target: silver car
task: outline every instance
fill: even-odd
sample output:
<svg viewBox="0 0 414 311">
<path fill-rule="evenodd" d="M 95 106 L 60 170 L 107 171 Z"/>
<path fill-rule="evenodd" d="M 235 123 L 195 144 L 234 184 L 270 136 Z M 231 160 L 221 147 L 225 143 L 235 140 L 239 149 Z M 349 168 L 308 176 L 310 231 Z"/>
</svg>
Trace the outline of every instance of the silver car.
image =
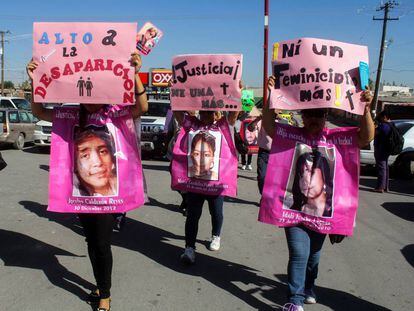
<svg viewBox="0 0 414 311">
<path fill-rule="evenodd" d="M 1 125 L 0 132 L 0 143 L 9 143 L 13 144 L 14 148 L 20 150 L 24 148 L 25 142 L 33 141 L 34 131 L 35 127 L 33 115 L 29 111 L 25 111 L 14 109 L 8 109 L 0 108 L 0 121 Z"/>
<path fill-rule="evenodd" d="M 50 146 L 51 144 L 52 123 L 47 121 L 41 120 L 36 123 L 36 125 L 34 133 L 34 144 L 37 146 Z"/>
<path fill-rule="evenodd" d="M 411 176 L 414 172 L 414 120 L 393 120 L 393 122 L 401 134 L 404 138 L 404 143 L 403 148 L 401 153 L 397 155 L 393 155 L 389 157 L 388 163 L 390 167 L 394 167 L 396 172 L 399 176 L 407 178 Z M 374 145 L 373 140 L 369 145 L 364 148 L 360 149 L 360 161 L 361 165 L 375 165 L 374 149 Z"/>
</svg>

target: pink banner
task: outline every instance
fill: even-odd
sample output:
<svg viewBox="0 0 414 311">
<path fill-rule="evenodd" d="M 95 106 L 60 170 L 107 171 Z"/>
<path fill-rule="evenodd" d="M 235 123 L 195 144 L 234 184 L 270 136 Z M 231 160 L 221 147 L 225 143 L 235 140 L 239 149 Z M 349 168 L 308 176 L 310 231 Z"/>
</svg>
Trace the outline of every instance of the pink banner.
<svg viewBox="0 0 414 311">
<path fill-rule="evenodd" d="M 231 54 L 201 55 L 182 55 L 174 57 L 172 66 L 173 70 L 173 84 L 170 95 L 172 109 L 177 111 L 200 110 L 214 110 L 237 111 L 241 110 L 241 97 L 240 82 L 242 74 L 242 54 Z"/>
<path fill-rule="evenodd" d="M 95 113 L 88 115 L 87 124 L 84 128 L 79 128 L 79 109 L 67 107 L 55 108 L 53 126 L 50 165 L 49 192 L 49 211 L 73 213 L 120 213 L 137 208 L 144 204 L 143 176 L 140 156 L 138 150 L 134 125 L 129 107 L 108 106 Z"/>
<path fill-rule="evenodd" d="M 237 194 L 237 159 L 236 152 L 233 141 L 231 137 L 229 126 L 225 117 L 222 118 L 212 126 L 203 126 L 201 122 L 195 117 L 186 117 L 174 147 L 172 166 L 172 189 L 205 194 L 210 195 L 225 195 L 235 197 Z"/>
<path fill-rule="evenodd" d="M 363 114 L 365 103 L 360 101 L 361 86 L 360 88 L 359 65 L 360 61 L 368 63 L 368 47 L 329 40 L 310 38 L 303 38 L 275 43 L 273 47 L 273 73 L 276 77 L 275 88 L 271 90 L 270 99 L 270 107 L 275 109 L 290 110 L 316 108 L 336 108 L 360 115 Z"/>
<path fill-rule="evenodd" d="M 134 94 L 134 69 L 130 63 L 131 53 L 135 51 L 136 23 L 34 23 L 33 40 L 33 58 L 39 65 L 34 74 L 34 102 L 68 103 L 131 104 L 135 103 Z"/>
<path fill-rule="evenodd" d="M 307 136 L 303 128 L 292 127 L 288 125 L 276 124 L 276 128 L 269 160 L 259 215 L 259 221 L 283 227 L 293 226 L 301 224 L 316 232 L 335 234 L 352 235 L 358 203 L 359 157 L 359 149 L 357 143 L 357 128 L 345 128 L 325 129 L 317 139 Z"/>
</svg>

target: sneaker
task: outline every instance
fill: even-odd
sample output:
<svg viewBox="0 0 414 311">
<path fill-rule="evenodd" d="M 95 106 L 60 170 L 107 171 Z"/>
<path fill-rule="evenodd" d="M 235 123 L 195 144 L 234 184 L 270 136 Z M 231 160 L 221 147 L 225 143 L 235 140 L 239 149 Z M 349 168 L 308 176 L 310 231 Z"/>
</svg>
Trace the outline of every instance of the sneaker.
<svg viewBox="0 0 414 311">
<path fill-rule="evenodd" d="M 304 311 L 304 310 L 303 306 L 292 304 L 294 303 L 287 303 L 282 307 L 282 311 Z"/>
<path fill-rule="evenodd" d="M 315 297 L 310 296 L 306 296 L 305 300 L 304 301 L 305 304 L 316 304 L 317 302 Z"/>
<path fill-rule="evenodd" d="M 195 249 L 191 247 L 186 247 L 184 253 L 180 256 L 182 262 L 186 264 L 194 264 L 195 262 Z"/>
<path fill-rule="evenodd" d="M 211 241 L 209 245 L 209 250 L 214 251 L 218 251 L 220 248 L 220 236 L 217 236 L 213 235 L 211 239 Z"/>
<path fill-rule="evenodd" d="M 246 165 L 242 165 L 241 168 L 241 170 L 246 170 Z"/>
<path fill-rule="evenodd" d="M 251 164 L 247 165 L 247 170 L 251 171 L 252 170 L 252 166 L 250 165 Z"/>
</svg>

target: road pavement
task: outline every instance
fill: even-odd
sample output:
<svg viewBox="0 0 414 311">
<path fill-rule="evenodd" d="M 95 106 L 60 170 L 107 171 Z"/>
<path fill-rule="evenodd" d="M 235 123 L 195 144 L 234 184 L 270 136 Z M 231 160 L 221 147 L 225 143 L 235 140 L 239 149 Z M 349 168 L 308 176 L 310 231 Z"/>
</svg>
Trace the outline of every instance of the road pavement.
<svg viewBox="0 0 414 311">
<path fill-rule="evenodd" d="M 187 268 L 178 261 L 184 245 L 184 218 L 178 210 L 180 196 L 171 190 L 167 161 L 144 161 L 143 165 L 149 188 L 150 203 L 129 213 L 124 232 L 114 234 L 113 247 L 114 260 L 112 298 L 112 311 L 151 310 L 280 310 L 285 301 L 286 286 L 287 248 L 283 229 L 257 222 L 259 195 L 255 178 L 255 164 L 253 171 L 239 171 L 239 195 L 237 199 L 226 199 L 221 251 L 211 253 L 206 247 L 210 235 L 211 225 L 208 209 L 204 207 L 198 237 L 196 265 Z M 47 212 L 49 156 L 48 150 L 40 151 L 32 146 L 22 151 L 3 149 L 2 153 L 9 166 L 0 173 L 0 209 L 2 213 L 0 220 L 0 310 L 14 311 L 29 310 L 92 310 L 84 300 L 93 282 L 93 278 L 82 230 L 75 216 Z M 317 290 L 319 305 L 305 306 L 305 310 L 414 310 L 413 286 L 414 282 L 414 181 L 391 181 L 391 193 L 381 194 L 369 192 L 376 180 L 372 176 L 361 176 L 360 203 L 354 237 L 345 239 L 341 244 L 333 246 L 326 240 L 321 259 Z"/>
</svg>

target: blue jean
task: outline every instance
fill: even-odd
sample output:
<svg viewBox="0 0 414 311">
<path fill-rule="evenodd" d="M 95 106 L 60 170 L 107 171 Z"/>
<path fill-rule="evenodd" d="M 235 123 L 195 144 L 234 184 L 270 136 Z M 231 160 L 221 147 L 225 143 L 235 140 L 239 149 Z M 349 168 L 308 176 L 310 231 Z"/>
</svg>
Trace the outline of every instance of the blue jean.
<svg viewBox="0 0 414 311">
<path fill-rule="evenodd" d="M 258 186 L 260 194 L 262 194 L 265 178 L 268 163 L 269 155 L 269 151 L 265 150 L 266 149 L 259 148 L 258 156 L 257 161 L 257 176 Z"/>
<path fill-rule="evenodd" d="M 285 232 L 289 251 L 288 276 L 288 298 L 290 302 L 296 305 L 302 305 L 306 296 L 311 296 L 316 298 L 315 294 L 313 290 L 315 281 L 318 273 L 318 268 L 321 250 L 326 236 L 326 234 L 318 233 L 301 226 L 285 228 Z"/>
<path fill-rule="evenodd" d="M 378 171 L 377 180 L 377 184 L 376 189 L 379 189 L 388 191 L 389 183 L 389 169 L 388 162 L 389 156 L 390 155 L 375 151 L 374 153 L 376 164 L 377 169 Z"/>
<path fill-rule="evenodd" d="M 186 196 L 187 198 L 187 216 L 185 226 L 185 231 L 186 247 L 190 247 L 195 248 L 195 244 L 197 236 L 198 230 L 198 226 L 199 220 L 202 214 L 202 208 L 205 200 L 207 200 L 211 217 L 212 225 L 212 235 L 220 236 L 222 226 L 223 222 L 223 210 L 224 196 L 213 196 L 194 193 L 188 192 Z"/>
</svg>

